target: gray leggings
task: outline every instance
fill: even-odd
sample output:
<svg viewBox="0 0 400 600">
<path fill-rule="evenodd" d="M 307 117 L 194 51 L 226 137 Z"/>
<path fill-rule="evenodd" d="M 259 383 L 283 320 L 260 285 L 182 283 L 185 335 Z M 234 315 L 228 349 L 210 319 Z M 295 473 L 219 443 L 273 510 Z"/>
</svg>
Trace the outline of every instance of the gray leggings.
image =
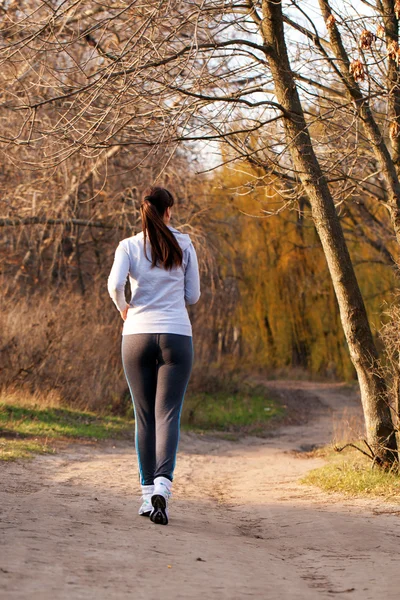
<svg viewBox="0 0 400 600">
<path fill-rule="evenodd" d="M 192 337 L 173 333 L 139 333 L 122 336 L 122 358 L 124 370 L 131 394 L 135 413 L 135 442 L 138 459 L 140 481 L 142 485 L 152 485 L 155 477 L 164 476 L 172 481 L 178 447 L 181 411 L 184 397 L 191 373 L 193 361 L 193 350 Z"/>
</svg>

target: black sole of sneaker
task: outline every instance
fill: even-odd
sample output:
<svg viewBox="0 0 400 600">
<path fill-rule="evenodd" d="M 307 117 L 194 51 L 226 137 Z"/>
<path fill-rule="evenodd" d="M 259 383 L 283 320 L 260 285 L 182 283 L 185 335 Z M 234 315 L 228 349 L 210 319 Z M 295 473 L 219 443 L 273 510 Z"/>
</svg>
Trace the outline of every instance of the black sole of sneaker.
<svg viewBox="0 0 400 600">
<path fill-rule="evenodd" d="M 145 517 L 149 517 L 151 513 L 151 511 L 147 512 L 144 512 L 140 514 L 140 516 Z"/>
<path fill-rule="evenodd" d="M 153 523 L 157 524 L 166 525 L 168 524 L 168 517 L 166 511 L 166 502 L 165 498 L 161 495 L 153 495 L 151 501 L 152 499 L 153 510 L 150 515 L 150 519 Z"/>
</svg>

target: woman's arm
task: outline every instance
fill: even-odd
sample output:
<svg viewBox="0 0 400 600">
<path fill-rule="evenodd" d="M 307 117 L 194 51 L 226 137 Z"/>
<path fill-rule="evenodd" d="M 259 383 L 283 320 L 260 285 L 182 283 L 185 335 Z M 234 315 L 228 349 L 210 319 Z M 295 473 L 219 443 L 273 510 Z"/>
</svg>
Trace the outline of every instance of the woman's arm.
<svg viewBox="0 0 400 600">
<path fill-rule="evenodd" d="M 129 255 L 121 243 L 120 243 L 115 252 L 113 265 L 109 276 L 107 285 L 109 294 L 114 303 L 120 312 L 123 319 L 125 320 L 127 311 L 130 305 L 126 302 L 125 295 L 125 286 L 130 266 Z"/>
<path fill-rule="evenodd" d="M 185 273 L 185 300 L 187 304 L 195 304 L 199 300 L 201 292 L 200 291 L 200 280 L 198 263 L 197 256 L 195 249 L 192 242 L 186 250 L 188 254 L 187 263 Z"/>
</svg>

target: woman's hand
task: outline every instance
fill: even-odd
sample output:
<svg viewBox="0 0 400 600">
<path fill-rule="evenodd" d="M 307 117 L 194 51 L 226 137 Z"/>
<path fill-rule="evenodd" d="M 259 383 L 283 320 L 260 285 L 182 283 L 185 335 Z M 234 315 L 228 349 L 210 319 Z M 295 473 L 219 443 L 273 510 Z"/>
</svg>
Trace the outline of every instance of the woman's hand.
<svg viewBox="0 0 400 600">
<path fill-rule="evenodd" d="M 127 314 L 130 307 L 128 304 L 125 309 L 122 311 L 120 311 L 121 319 L 122 317 L 123 321 L 126 321 L 127 317 Z"/>
</svg>

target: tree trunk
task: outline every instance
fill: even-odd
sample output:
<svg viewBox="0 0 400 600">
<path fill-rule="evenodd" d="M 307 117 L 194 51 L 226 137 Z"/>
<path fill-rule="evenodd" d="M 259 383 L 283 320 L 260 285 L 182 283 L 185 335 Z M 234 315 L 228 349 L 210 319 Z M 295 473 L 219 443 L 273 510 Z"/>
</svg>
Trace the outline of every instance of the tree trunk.
<svg viewBox="0 0 400 600">
<path fill-rule="evenodd" d="M 311 205 L 312 215 L 325 255 L 338 302 L 342 324 L 353 364 L 357 372 L 366 426 L 367 441 L 382 462 L 392 463 L 398 459 L 396 437 L 389 406 L 386 382 L 380 372 L 378 356 L 370 328 L 363 299 L 361 294 L 332 196 L 313 149 L 293 75 L 291 71 L 284 35 L 281 2 L 263 0 L 262 7 L 264 17 L 261 26 L 268 60 L 275 86 L 275 91 L 278 101 L 287 111 L 284 121 L 286 137 L 295 169 L 298 173 Z"/>
</svg>

